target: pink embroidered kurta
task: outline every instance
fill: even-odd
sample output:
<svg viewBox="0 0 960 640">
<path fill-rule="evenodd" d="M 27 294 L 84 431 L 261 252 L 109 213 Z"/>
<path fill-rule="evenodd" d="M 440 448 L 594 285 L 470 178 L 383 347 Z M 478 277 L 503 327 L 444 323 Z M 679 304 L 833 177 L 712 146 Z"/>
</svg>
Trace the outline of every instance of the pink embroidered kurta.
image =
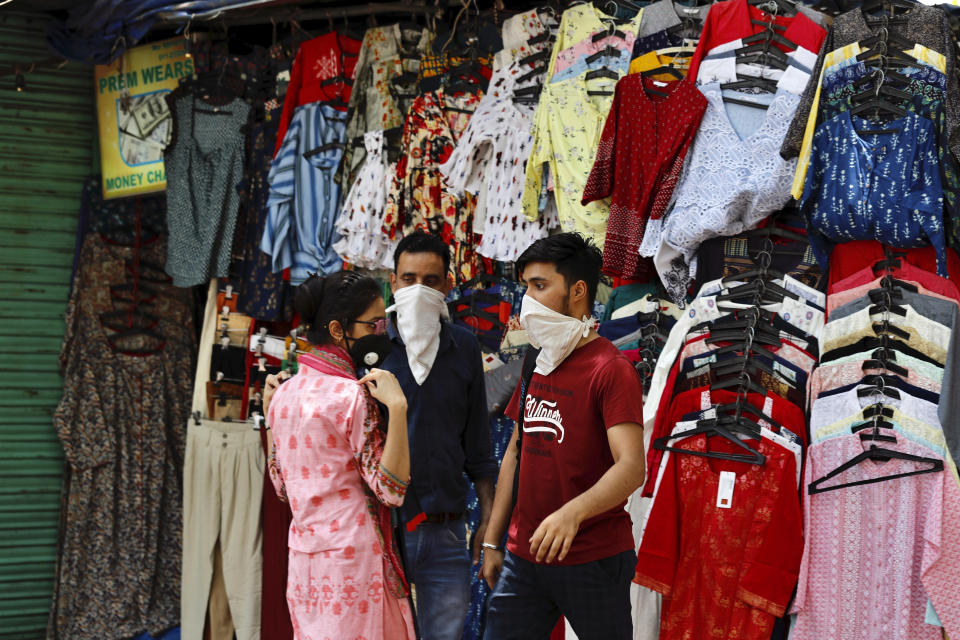
<svg viewBox="0 0 960 640">
<path fill-rule="evenodd" d="M 278 388 L 269 408 L 268 423 L 272 428 L 276 457 L 275 471 L 270 475 L 279 494 L 288 498 L 293 516 L 289 536 L 290 557 L 287 598 L 297 640 L 373 640 L 414 638 L 413 621 L 404 582 L 393 552 L 385 506 L 401 506 L 407 485 L 380 465 L 385 435 L 378 427 L 376 407 L 357 383 L 348 356 L 340 349 L 325 349 L 299 358 L 299 373 Z"/>
<path fill-rule="evenodd" d="M 791 611 L 798 614 L 790 640 L 942 640 L 941 629 L 924 622 L 927 599 L 931 600 L 950 638 L 960 636 L 960 489 L 950 474 L 942 471 L 832 490 L 808 496 L 804 503 L 805 546 L 797 594 Z M 859 434 L 850 434 L 812 445 L 809 449 L 803 488 L 859 454 L 872 443 L 860 439 Z M 913 471 L 924 467 L 915 462 L 893 459 L 886 462 L 865 461 L 820 485 L 824 487 Z M 923 457 L 936 457 L 932 451 L 899 435 L 896 443 L 883 442 L 876 445 Z"/>
</svg>

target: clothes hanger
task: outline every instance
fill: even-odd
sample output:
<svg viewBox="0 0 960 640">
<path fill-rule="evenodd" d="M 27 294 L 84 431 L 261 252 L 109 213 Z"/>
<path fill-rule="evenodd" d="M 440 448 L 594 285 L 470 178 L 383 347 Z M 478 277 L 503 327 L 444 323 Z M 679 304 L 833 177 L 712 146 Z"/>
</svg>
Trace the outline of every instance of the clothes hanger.
<svg viewBox="0 0 960 640">
<path fill-rule="evenodd" d="M 606 67 L 602 67 L 598 69 L 590 71 L 585 75 L 585 80 L 589 81 L 596 78 L 609 78 L 615 80 L 620 80 L 620 74 Z"/>
<path fill-rule="evenodd" d="M 812 495 L 823 492 L 911 476 L 943 471 L 944 465 L 943 460 L 934 458 L 918 456 L 872 445 L 871 447 L 808 485 L 808 494 Z M 845 483 L 827 487 L 821 487 L 823 483 L 852 468 L 867 460 L 880 461 L 888 461 L 892 459 L 896 459 L 921 463 L 930 464 L 929 468 Z"/>
<path fill-rule="evenodd" d="M 544 74 L 547 70 L 546 64 L 541 66 L 536 66 L 527 73 L 517 78 L 516 82 L 520 84 L 524 83 L 537 77 Z"/>
<path fill-rule="evenodd" d="M 767 43 L 776 42 L 792 50 L 796 49 L 798 45 L 781 34 L 776 32 L 776 30 L 786 30 L 785 26 L 780 25 L 773 23 L 751 19 L 751 24 L 764 26 L 765 30 L 742 39 L 741 42 L 745 45 L 753 45 L 756 43 Z"/>
<path fill-rule="evenodd" d="M 809 243 L 808 237 L 800 233 L 788 230 L 774 224 L 769 224 L 765 227 L 756 229 L 752 229 L 742 233 L 741 235 L 748 236 L 760 236 L 765 237 L 776 236 L 797 241 L 798 242 Z"/>
<path fill-rule="evenodd" d="M 616 37 L 622 40 L 626 40 L 626 36 L 623 31 L 616 28 L 616 24 L 613 22 L 608 22 L 607 29 L 594 34 L 591 39 L 592 42 L 597 42 L 609 37 Z"/>
<path fill-rule="evenodd" d="M 529 55 L 519 60 L 519 65 L 525 65 L 543 61 L 544 62 L 548 61 L 553 53 L 548 49 L 543 50 Z"/>
<path fill-rule="evenodd" d="M 735 50 L 736 57 L 738 62 L 754 61 L 747 58 L 753 58 L 759 55 L 783 65 L 784 70 L 789 62 L 788 56 L 780 49 L 775 47 L 771 47 L 769 40 L 741 47 Z"/>
<path fill-rule="evenodd" d="M 909 376 L 908 370 L 896 364 L 895 352 L 892 351 L 888 352 L 880 349 L 876 349 L 873 354 L 873 358 L 864 360 L 861 367 L 863 371 L 874 369 L 888 370 L 905 378 Z"/>
<path fill-rule="evenodd" d="M 860 8 L 865 20 L 869 24 L 881 24 L 885 27 L 890 24 L 904 24 L 908 21 L 906 15 L 895 15 L 895 8 L 905 9 L 905 13 L 910 11 L 917 5 L 907 0 L 867 0 L 862 3 Z M 883 16 L 871 16 L 870 13 L 879 9 L 883 12 Z M 886 11 L 889 7 L 889 13 Z"/>
<path fill-rule="evenodd" d="M 532 37 L 527 40 L 527 43 L 533 45 L 544 43 L 551 41 L 553 37 L 550 31 L 546 30 L 537 35 Z"/>
<path fill-rule="evenodd" d="M 514 102 L 531 103 L 537 103 L 539 100 L 539 94 L 541 93 L 543 85 L 541 83 L 533 86 L 516 89 L 513 92 L 512 98 Z"/>
<path fill-rule="evenodd" d="M 649 77 L 664 74 L 669 74 L 678 80 L 682 80 L 686 77 L 682 72 L 672 65 L 665 65 L 652 69 L 641 72 L 642 77 Z"/>
<path fill-rule="evenodd" d="M 768 110 L 770 105 L 727 96 L 721 95 L 721 100 L 725 103 L 737 104 L 743 106 L 754 108 L 761 110 Z M 724 89 L 723 85 L 721 85 L 721 89 Z M 751 84 L 750 86 L 756 86 Z"/>
<path fill-rule="evenodd" d="M 767 78 L 737 73 L 738 80 L 731 82 L 721 83 L 720 88 L 723 90 L 732 89 L 730 90 L 755 88 L 760 89 L 769 93 L 775 93 L 778 87 L 777 82 Z M 758 103 L 750 103 L 745 106 L 765 106 Z M 732 101 L 737 100 L 734 98 L 724 97 L 724 101 Z"/>
<path fill-rule="evenodd" d="M 339 75 L 323 80 L 320 84 L 321 87 L 325 87 L 330 85 L 339 83 L 347 85 L 351 87 L 353 86 L 353 80 L 350 78 L 342 74 L 337 74 Z"/>
<path fill-rule="evenodd" d="M 858 62 L 866 62 L 872 65 L 880 64 L 883 69 L 890 61 L 896 60 L 907 66 L 922 68 L 922 64 L 905 52 L 914 49 L 915 45 L 897 34 L 890 32 L 887 27 L 882 27 L 878 34 L 859 41 L 862 52 L 855 57 Z"/>
<path fill-rule="evenodd" d="M 753 357 L 752 351 L 747 354 L 724 360 L 710 363 L 709 368 L 718 378 L 742 371 L 755 375 L 759 372 L 764 372 L 771 376 L 782 378 L 774 369 L 761 359 Z M 793 388 L 797 387 L 787 378 L 782 379 Z"/>
<path fill-rule="evenodd" d="M 621 50 L 607 44 L 603 49 L 592 54 L 586 58 L 587 64 L 592 63 L 602 58 L 621 58 Z"/>
<path fill-rule="evenodd" d="M 766 460 L 765 456 L 745 443 L 739 438 L 733 435 L 727 425 L 722 425 L 714 419 L 703 421 L 698 421 L 698 426 L 691 430 L 674 435 L 657 438 L 653 443 L 653 447 L 658 450 L 685 454 L 708 458 L 759 465 L 763 465 Z M 721 437 L 749 453 L 743 454 L 709 451 L 694 451 L 678 447 L 669 446 L 670 440 L 680 440 L 701 434 Z M 734 426 L 734 431 L 757 439 L 761 438 L 759 429 L 755 432 L 745 428 L 738 428 Z"/>
<path fill-rule="evenodd" d="M 744 413 L 751 415 L 758 421 L 766 422 L 778 430 L 785 428 L 782 425 L 770 416 L 766 415 L 760 408 L 746 402 L 748 396 L 744 393 L 742 397 L 738 396 L 734 402 L 714 407 L 716 418 L 721 424 L 728 424 L 732 422 L 738 422 L 742 425 L 748 426 L 752 428 L 757 428 L 761 426 L 755 422 L 747 420 L 743 417 Z"/>
<path fill-rule="evenodd" d="M 797 13 L 796 5 L 788 0 L 748 0 L 748 3 L 753 6 L 758 7 L 762 5 L 767 5 L 775 10 L 767 12 L 776 15 L 791 16 Z"/>
<path fill-rule="evenodd" d="M 466 80 L 460 80 L 445 86 L 445 92 L 449 95 L 470 93 L 468 94 L 477 94 L 483 91 L 484 87 L 478 83 L 470 82 Z M 446 110 L 451 111 L 455 111 L 463 113 L 473 113 L 474 110 L 465 110 L 453 107 L 447 107 Z"/>
</svg>

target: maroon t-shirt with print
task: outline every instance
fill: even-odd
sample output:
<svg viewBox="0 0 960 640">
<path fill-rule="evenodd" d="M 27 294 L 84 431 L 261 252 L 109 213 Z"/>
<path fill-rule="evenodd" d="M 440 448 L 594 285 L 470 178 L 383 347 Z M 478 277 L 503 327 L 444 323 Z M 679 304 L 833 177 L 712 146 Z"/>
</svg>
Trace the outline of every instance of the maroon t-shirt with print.
<svg viewBox="0 0 960 640">
<path fill-rule="evenodd" d="M 511 519 L 507 547 L 510 552 L 534 563 L 529 540 L 543 520 L 568 502 L 591 488 L 614 463 L 606 432 L 610 427 L 624 423 L 643 424 L 641 379 L 631 364 L 607 339 L 600 337 L 575 350 L 548 377 L 534 373 L 524 402 L 525 412 L 517 506 Z M 553 564 L 571 565 L 594 561 L 633 549 L 632 525 L 624 503 L 583 522 L 564 561 Z M 519 384 L 505 413 L 515 421 L 518 417 Z"/>
</svg>

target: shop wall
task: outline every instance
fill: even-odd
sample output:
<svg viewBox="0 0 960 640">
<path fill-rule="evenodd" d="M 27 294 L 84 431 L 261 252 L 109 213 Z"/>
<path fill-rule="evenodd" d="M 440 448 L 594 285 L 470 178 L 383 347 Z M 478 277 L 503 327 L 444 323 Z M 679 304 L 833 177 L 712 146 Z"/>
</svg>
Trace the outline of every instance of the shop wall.
<svg viewBox="0 0 960 640">
<path fill-rule="evenodd" d="M 53 585 L 63 454 L 50 420 L 61 393 L 61 379 L 58 372 L 58 352 L 64 330 L 64 312 L 69 290 L 82 182 L 93 166 L 95 127 L 91 67 L 72 63 L 60 68 L 39 68 L 25 75 L 26 89 L 18 94 L 13 75 L 0 77 L 0 639 L 36 639 L 44 636 Z M 43 37 L 45 16 L 3 11 L 0 15 L 0 68 L 51 58 Z"/>
</svg>

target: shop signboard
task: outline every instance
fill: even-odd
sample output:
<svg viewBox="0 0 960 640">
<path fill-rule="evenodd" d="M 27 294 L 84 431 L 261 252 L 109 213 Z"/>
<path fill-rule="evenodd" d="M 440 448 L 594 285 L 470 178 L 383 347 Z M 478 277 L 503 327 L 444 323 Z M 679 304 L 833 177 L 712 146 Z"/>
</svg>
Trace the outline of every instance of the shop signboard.
<svg viewBox="0 0 960 640">
<path fill-rule="evenodd" d="M 166 190 L 163 154 L 172 134 L 172 120 L 164 96 L 177 87 L 178 80 L 193 73 L 193 60 L 187 54 L 186 39 L 175 38 L 130 49 L 111 64 L 95 66 L 95 76 L 103 195 L 105 199 L 129 196 Z"/>
</svg>

